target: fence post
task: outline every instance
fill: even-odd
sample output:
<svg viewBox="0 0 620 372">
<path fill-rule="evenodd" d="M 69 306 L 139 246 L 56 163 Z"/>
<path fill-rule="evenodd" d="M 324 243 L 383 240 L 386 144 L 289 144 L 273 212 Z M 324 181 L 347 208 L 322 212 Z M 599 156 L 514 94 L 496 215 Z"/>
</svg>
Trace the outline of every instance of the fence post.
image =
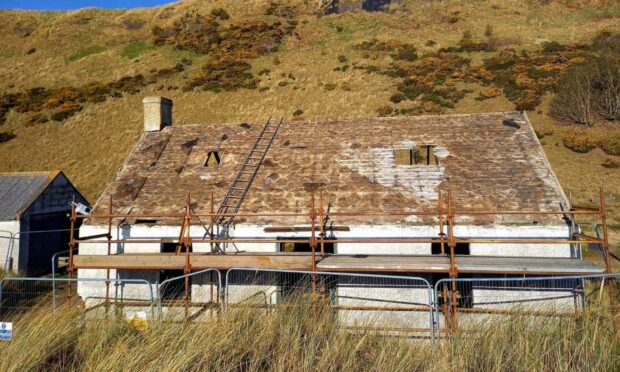
<svg viewBox="0 0 620 372">
<path fill-rule="evenodd" d="M 607 221 L 605 199 L 603 188 L 601 187 L 599 191 L 600 202 L 599 213 L 601 221 L 603 233 L 602 247 L 605 255 L 606 273 L 612 273 L 612 269 L 610 251 L 608 230 L 607 225 Z M 608 291 L 614 329 L 617 333 L 620 328 L 618 321 L 616 305 L 617 306 L 614 290 L 614 281 L 610 280 L 608 287 Z"/>
</svg>

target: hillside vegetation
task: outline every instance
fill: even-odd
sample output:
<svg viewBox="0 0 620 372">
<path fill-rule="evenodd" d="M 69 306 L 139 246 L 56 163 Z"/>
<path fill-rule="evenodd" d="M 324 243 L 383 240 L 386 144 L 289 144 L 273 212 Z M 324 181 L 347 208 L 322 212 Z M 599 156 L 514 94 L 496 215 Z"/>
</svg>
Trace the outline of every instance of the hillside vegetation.
<svg viewBox="0 0 620 372">
<path fill-rule="evenodd" d="M 119 11 L 90 9 L 68 12 L 1 11 L 0 21 L 0 171 L 63 169 L 92 202 L 112 177 L 142 132 L 142 98 L 147 95 L 164 95 L 174 100 L 174 124 L 260 120 L 273 116 L 288 120 L 526 110 L 565 189 L 571 189 L 577 204 L 598 204 L 598 187 L 605 187 L 612 223 L 620 223 L 620 125 L 617 104 L 620 39 L 620 5 L 615 1 L 577 0 L 525 1 L 438 1 L 404 0 L 379 12 L 356 11 L 326 15 L 316 1 L 204 1 L 188 0 L 162 7 Z"/>
</svg>

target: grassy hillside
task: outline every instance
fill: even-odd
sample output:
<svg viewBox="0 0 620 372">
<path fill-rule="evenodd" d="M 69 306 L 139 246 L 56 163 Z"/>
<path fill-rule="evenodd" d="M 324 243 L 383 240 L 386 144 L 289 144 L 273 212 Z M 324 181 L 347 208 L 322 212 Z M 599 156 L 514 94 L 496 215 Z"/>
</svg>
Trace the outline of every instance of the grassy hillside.
<svg viewBox="0 0 620 372">
<path fill-rule="evenodd" d="M 273 115 L 291 120 L 388 115 L 415 115 L 425 113 L 458 113 L 526 109 L 564 187 L 571 190 L 580 204 L 598 203 L 597 187 L 605 187 L 614 224 L 620 222 L 620 168 L 613 168 L 620 160 L 619 156 L 606 154 L 600 146 L 581 154 L 564 147 L 563 138 L 575 132 L 596 143 L 620 136 L 620 122 L 597 118 L 591 127 L 556 119 L 550 113 L 550 104 L 559 81 L 569 68 L 598 53 L 593 46 L 603 31 L 620 32 L 620 6 L 614 1 L 438 1 L 404 0 L 383 12 L 351 12 L 321 16 L 315 1 L 200 1 L 188 0 L 163 7 L 122 11 L 88 9 L 70 12 L 0 11 L 0 95 L 22 94 L 20 106 L 7 109 L 0 129 L 6 142 L 0 143 L 0 171 L 63 169 L 91 201 L 96 199 L 141 134 L 142 121 L 141 100 L 145 95 L 164 95 L 174 100 L 175 125 L 206 122 L 260 120 Z M 514 60 L 509 74 L 502 65 L 508 57 Z"/>
</svg>

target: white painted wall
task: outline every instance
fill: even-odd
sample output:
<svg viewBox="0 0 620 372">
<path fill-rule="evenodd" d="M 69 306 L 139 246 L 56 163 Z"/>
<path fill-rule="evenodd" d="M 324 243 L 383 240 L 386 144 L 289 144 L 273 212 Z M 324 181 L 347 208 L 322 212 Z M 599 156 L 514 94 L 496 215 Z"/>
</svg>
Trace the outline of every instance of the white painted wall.
<svg viewBox="0 0 620 372">
<path fill-rule="evenodd" d="M 509 226 L 505 225 L 489 226 L 472 226 L 463 225 L 455 227 L 455 235 L 462 238 L 568 238 L 568 226 Z M 518 256 L 543 257 L 571 257 L 570 245 L 544 244 L 471 244 L 470 249 L 473 255 Z M 437 236 L 436 227 L 426 226 L 351 226 L 351 231 L 336 233 L 339 239 L 354 238 L 409 237 L 428 238 Z M 371 244 L 353 243 L 337 243 L 336 254 L 410 254 L 431 255 L 431 245 L 424 243 Z M 159 226 L 135 225 L 113 229 L 113 239 L 152 239 L 156 241 L 163 237 L 177 239 L 180 231 L 180 226 Z M 425 291 L 416 289 L 414 294 L 404 291 L 391 291 L 370 286 L 361 289 L 342 286 L 337 290 L 345 304 L 355 305 L 356 301 L 369 302 L 368 298 L 361 300 L 348 299 L 344 297 L 355 297 L 356 291 L 365 290 L 367 295 L 378 296 L 376 301 L 384 300 L 397 301 L 403 298 L 420 300 L 427 295 Z M 277 301 L 277 287 L 270 285 L 231 285 L 229 289 L 230 302 L 238 301 L 261 292 L 271 304 Z M 297 237 L 301 238 L 309 236 L 309 232 L 285 233 L 264 233 L 264 226 L 238 224 L 231 231 L 231 235 L 238 237 Z M 110 278 L 145 279 L 156 286 L 159 280 L 159 270 L 110 270 Z M 112 253 L 160 253 L 160 243 L 112 244 Z M 77 292 L 84 298 L 103 298 L 105 294 L 105 285 L 98 283 L 79 283 Z M 137 299 L 149 299 L 143 284 L 126 284 L 117 290 L 126 298 Z M 207 302 L 210 297 L 210 285 L 201 285 L 201 279 L 195 278 L 192 285 L 192 300 L 198 302 Z M 277 243 L 246 243 L 236 245 L 241 250 L 251 252 L 277 252 Z M 107 243 L 81 244 L 79 254 L 90 255 L 107 255 Z M 406 315 L 386 315 L 392 322 L 419 323 L 425 321 L 424 314 L 415 314 Z M 81 236 L 93 235 L 107 232 L 107 226 L 95 226 L 84 224 L 79 231 Z M 107 270 L 92 270 L 80 269 L 78 274 L 79 278 L 105 278 Z M 341 311 L 347 314 L 352 323 L 370 319 L 366 311 L 347 311 Z M 204 228 L 195 226 L 190 231 L 193 238 L 201 238 L 204 233 Z M 194 245 L 194 252 L 210 252 L 210 247 L 208 243 Z"/>
</svg>

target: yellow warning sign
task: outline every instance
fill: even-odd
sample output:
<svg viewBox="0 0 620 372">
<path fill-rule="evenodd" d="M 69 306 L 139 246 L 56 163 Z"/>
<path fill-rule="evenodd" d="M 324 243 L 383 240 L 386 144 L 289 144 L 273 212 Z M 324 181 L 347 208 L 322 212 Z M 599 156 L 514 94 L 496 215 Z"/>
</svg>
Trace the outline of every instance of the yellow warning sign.
<svg viewBox="0 0 620 372">
<path fill-rule="evenodd" d="M 144 330 L 147 326 L 147 316 L 145 311 L 127 311 L 126 316 L 128 324 L 133 327 L 137 329 Z"/>
</svg>

